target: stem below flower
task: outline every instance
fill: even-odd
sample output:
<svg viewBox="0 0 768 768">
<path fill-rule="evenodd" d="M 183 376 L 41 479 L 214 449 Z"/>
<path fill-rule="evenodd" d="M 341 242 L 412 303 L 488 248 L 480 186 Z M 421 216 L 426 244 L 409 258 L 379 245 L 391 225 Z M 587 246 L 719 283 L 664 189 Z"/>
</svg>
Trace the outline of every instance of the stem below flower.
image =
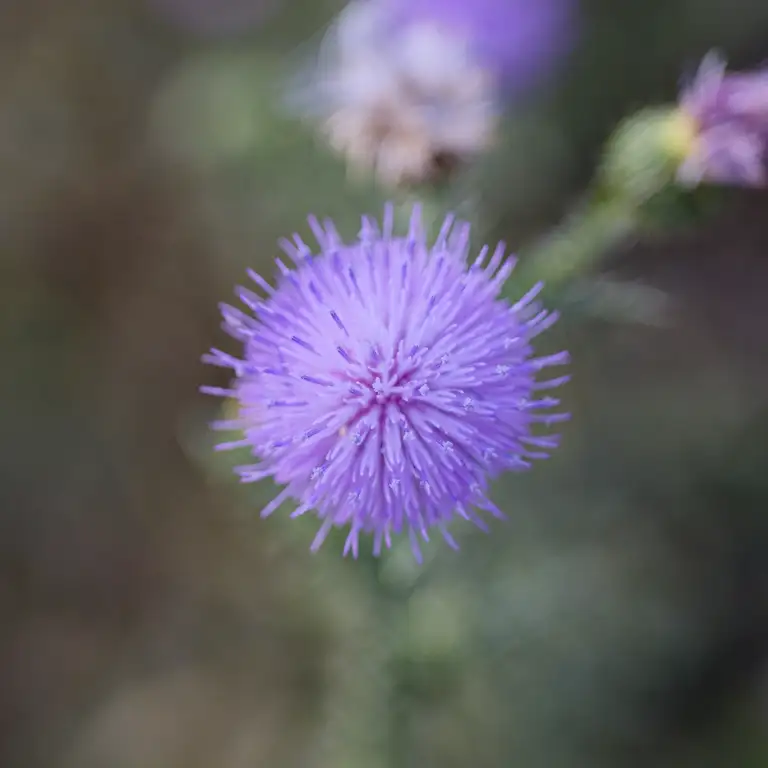
<svg viewBox="0 0 768 768">
<path fill-rule="evenodd" d="M 533 282 L 543 281 L 549 291 L 562 289 L 574 279 L 583 276 L 597 266 L 606 255 L 640 227 L 638 211 L 626 202 L 607 201 L 582 205 L 567 218 L 562 225 L 530 248 L 522 251 L 519 272 L 519 281 L 528 286 Z"/>
</svg>

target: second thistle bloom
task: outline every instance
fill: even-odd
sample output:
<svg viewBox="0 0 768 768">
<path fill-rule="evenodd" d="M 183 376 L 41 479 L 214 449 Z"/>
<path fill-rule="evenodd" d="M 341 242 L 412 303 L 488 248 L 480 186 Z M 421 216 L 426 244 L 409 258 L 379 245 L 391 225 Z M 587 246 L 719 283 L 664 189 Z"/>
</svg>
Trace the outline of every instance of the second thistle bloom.
<svg viewBox="0 0 768 768">
<path fill-rule="evenodd" d="M 712 52 L 702 62 L 696 75 L 683 90 L 677 104 L 646 108 L 629 117 L 619 125 L 606 146 L 601 169 L 601 181 L 613 197 L 638 207 L 672 183 L 693 187 L 701 183 L 762 187 L 768 183 L 768 68 L 752 72 L 727 73 L 724 60 Z"/>
<path fill-rule="evenodd" d="M 213 349 L 206 361 L 234 370 L 230 389 L 204 388 L 209 393 L 235 399 L 240 407 L 238 419 L 217 424 L 217 428 L 242 431 L 244 437 L 221 448 L 249 447 L 258 462 L 237 470 L 245 483 L 270 478 L 285 488 L 261 514 L 268 515 L 289 498 L 296 501 L 295 516 L 314 511 L 322 523 L 312 547 L 317 549 L 334 526 L 349 529 L 345 552 L 357 555 L 360 534 L 372 534 L 375 555 L 391 543 L 391 536 L 407 532 L 417 558 L 420 538 L 426 541 L 434 528 L 454 547 L 447 525 L 458 516 L 486 527 L 476 510 L 502 515 L 487 496 L 490 479 L 506 471 L 526 469 L 558 444 L 555 436 L 536 434 L 538 428 L 563 420 L 565 415 L 547 413 L 560 401 L 539 392 L 557 387 L 566 377 L 537 382 L 539 370 L 567 362 L 566 352 L 535 358 L 532 340 L 557 319 L 535 302 L 539 284 L 511 306 L 499 294 L 513 267 L 501 245 L 469 259 L 469 228 L 448 218 L 434 244 L 428 244 L 416 209 L 406 236 L 395 236 L 391 206 L 381 228 L 366 218 L 357 242 L 345 245 L 330 222 L 309 221 L 320 248 L 316 253 L 298 237 L 282 244 L 293 265 L 278 259 L 279 278 L 275 288 L 254 272 L 250 274 L 261 295 L 242 288 L 237 293 L 250 314 L 223 306 L 224 329 L 244 346 L 241 359 Z"/>
<path fill-rule="evenodd" d="M 694 80 L 683 92 L 680 101 L 680 111 L 688 120 L 688 140 L 685 147 L 684 159 L 679 171 L 679 178 L 683 183 L 696 184 L 702 181 L 730 185 L 765 186 L 768 179 L 768 68 L 750 72 L 727 73 L 725 61 L 715 54 L 710 54 L 704 59 Z"/>
<path fill-rule="evenodd" d="M 313 94 L 332 146 L 346 157 L 352 166 L 374 170 L 382 182 L 393 185 L 422 181 L 487 149 L 493 141 L 503 101 L 535 82 L 552 67 L 567 46 L 573 0 L 423 0 L 352 0 L 334 23 L 323 41 L 323 51 L 308 90 Z"/>
</svg>

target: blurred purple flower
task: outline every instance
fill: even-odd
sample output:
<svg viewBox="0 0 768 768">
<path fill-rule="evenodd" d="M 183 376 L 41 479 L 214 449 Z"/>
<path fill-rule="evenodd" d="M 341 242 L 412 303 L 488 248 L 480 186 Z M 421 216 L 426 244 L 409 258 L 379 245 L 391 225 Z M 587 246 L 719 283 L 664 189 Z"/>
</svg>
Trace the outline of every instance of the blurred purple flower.
<svg viewBox="0 0 768 768">
<path fill-rule="evenodd" d="M 683 91 L 680 101 L 681 109 L 691 121 L 690 138 L 684 160 L 679 171 L 679 180 L 692 186 L 702 181 L 743 186 L 765 186 L 768 176 L 768 68 L 745 73 L 726 73 L 725 61 L 716 54 L 709 54 L 703 61 L 693 82 Z"/>
<path fill-rule="evenodd" d="M 434 25 L 445 33 L 465 41 L 475 61 L 488 71 L 504 91 L 516 91 L 529 87 L 550 71 L 573 42 L 576 4 L 574 0 L 455 0 L 387 0 L 392 10 L 394 27 L 403 30 L 418 24 Z"/>
<path fill-rule="evenodd" d="M 469 265 L 469 227 L 447 218 L 434 245 L 429 245 L 422 231 L 419 209 L 414 208 L 407 236 L 393 236 L 393 208 L 387 207 L 381 234 L 376 223 L 365 217 L 358 241 L 344 245 L 331 222 L 308 221 L 321 249 L 317 255 L 297 236 L 281 245 L 294 267 L 277 260 L 280 276 L 276 289 L 254 272 L 248 274 L 265 296 L 240 288 L 236 293 L 253 316 L 223 305 L 224 329 L 245 347 L 242 361 L 214 348 L 204 361 L 235 370 L 231 388 L 203 387 L 206 393 L 235 399 L 239 406 L 238 419 L 214 424 L 217 429 L 243 431 L 244 438 L 218 446 L 222 449 L 248 447 L 260 463 L 237 468 L 244 483 L 270 478 L 286 487 L 261 513 L 266 517 L 291 497 L 299 502 L 293 518 L 314 509 L 322 522 L 311 549 L 317 551 L 332 527 L 350 527 L 344 550 L 358 556 L 359 534 L 373 534 L 374 554 L 391 545 L 391 535 L 408 531 L 415 556 L 420 559 L 418 536 L 428 541 L 429 529 L 436 527 L 452 547 L 457 547 L 446 526 L 457 515 L 487 529 L 473 507 L 503 516 L 487 496 L 489 479 L 507 470 L 524 470 L 558 443 L 556 436 L 535 436 L 536 424 L 551 425 L 568 417 L 542 412 L 558 405 L 559 400 L 536 393 L 559 386 L 567 377 L 537 383 L 535 377 L 542 368 L 567 363 L 567 352 L 534 358 L 531 341 L 557 319 L 534 301 L 542 285 L 537 285 L 512 306 L 498 296 L 513 267 L 501 244 L 491 253 L 486 246 Z"/>
<path fill-rule="evenodd" d="M 504 101 L 539 81 L 568 49 L 573 36 L 575 0 L 476 0 L 352 0 L 336 20 L 324 40 L 319 65 L 313 67 L 305 93 L 325 121 L 331 145 L 348 158 L 352 166 L 375 170 L 384 183 L 393 185 L 423 181 L 446 167 L 452 168 L 492 145 L 499 117 Z"/>
<path fill-rule="evenodd" d="M 150 4 L 168 21 L 196 34 L 208 36 L 224 36 L 243 32 L 261 23 L 276 8 L 277 0 L 149 0 Z"/>
</svg>

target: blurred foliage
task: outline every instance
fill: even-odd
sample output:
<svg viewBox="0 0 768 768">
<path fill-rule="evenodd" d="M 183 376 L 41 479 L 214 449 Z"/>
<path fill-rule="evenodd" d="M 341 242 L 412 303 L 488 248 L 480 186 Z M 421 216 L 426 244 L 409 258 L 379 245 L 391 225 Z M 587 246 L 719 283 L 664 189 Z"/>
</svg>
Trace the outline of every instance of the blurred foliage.
<svg viewBox="0 0 768 768">
<path fill-rule="evenodd" d="M 663 328 L 566 314 L 548 345 L 570 348 L 574 360 L 563 449 L 533 473 L 501 480 L 494 495 L 511 520 L 486 534 L 457 525 L 460 554 L 435 544 L 421 569 L 398 547 L 380 562 L 341 560 L 339 538 L 310 556 L 313 520 L 257 519 L 272 487 L 238 488 L 229 477 L 230 456 L 213 456 L 206 424 L 217 408 L 196 392 L 213 374 L 198 362 L 205 348 L 222 342 L 215 310 L 249 266 L 269 270 L 277 238 L 304 228 L 307 213 L 333 216 L 344 234 L 355 234 L 359 214 L 379 211 L 385 195 L 366 180 L 353 180 L 310 130 L 280 109 L 285 90 L 340 3 L 286 0 L 225 30 L 205 27 L 214 0 L 194 0 L 195 24 L 183 22 L 184 2 L 12 0 L 4 3 L 0 28 L 0 219 L 3 236 L 0 324 L 4 376 L 0 380 L 0 763 L 11 768 L 180 768 L 442 766 L 765 766 L 768 762 L 768 528 L 766 508 L 768 226 L 765 194 L 705 192 L 659 208 L 667 218 L 639 241 L 616 236 L 600 278 L 652 288 L 672 304 Z M 450 203 L 477 223 L 476 242 L 501 236 L 524 255 L 580 199 L 615 122 L 638 107 L 675 99 L 678 80 L 714 44 L 744 67 L 766 57 L 768 6 L 760 0 L 584 0 L 584 39 L 555 84 L 510 114 L 500 149 L 425 203 L 432 220 Z"/>
</svg>

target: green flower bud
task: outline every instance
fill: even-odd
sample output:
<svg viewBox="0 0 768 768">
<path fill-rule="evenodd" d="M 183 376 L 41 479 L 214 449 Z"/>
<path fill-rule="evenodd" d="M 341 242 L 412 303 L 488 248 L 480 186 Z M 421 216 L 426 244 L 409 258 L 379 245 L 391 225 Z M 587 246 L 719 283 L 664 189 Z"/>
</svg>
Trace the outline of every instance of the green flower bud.
<svg viewBox="0 0 768 768">
<path fill-rule="evenodd" d="M 610 199 L 622 201 L 634 206 L 641 205 L 674 181 L 681 164 L 688 155 L 697 135 L 697 126 L 692 117 L 675 106 L 645 109 L 623 121 L 608 141 L 599 174 L 600 188 Z"/>
</svg>

